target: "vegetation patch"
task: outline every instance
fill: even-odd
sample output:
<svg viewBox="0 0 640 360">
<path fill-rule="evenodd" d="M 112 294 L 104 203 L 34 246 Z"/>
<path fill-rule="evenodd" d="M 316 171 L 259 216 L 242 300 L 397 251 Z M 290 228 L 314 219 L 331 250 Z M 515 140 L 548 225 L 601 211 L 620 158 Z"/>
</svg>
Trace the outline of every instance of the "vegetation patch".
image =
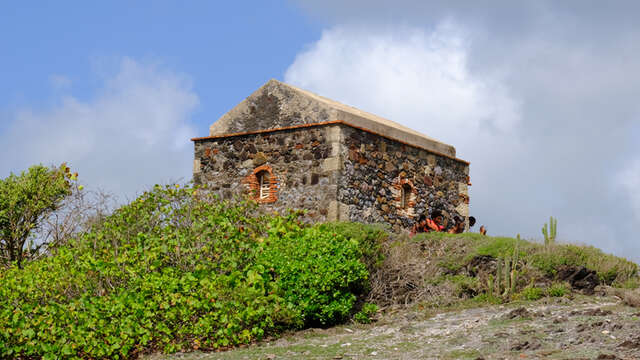
<svg viewBox="0 0 640 360">
<path fill-rule="evenodd" d="M 15 176 L 0 185 L 3 208 L 0 218 L 5 251 L 0 256 L 0 358 L 128 358 L 159 350 L 165 352 L 226 349 L 306 327 L 327 327 L 351 320 L 369 324 L 383 308 L 419 304 L 420 309 L 440 307 L 451 309 L 521 300 L 533 301 L 545 296 L 562 297 L 574 291 L 593 291 L 596 284 L 610 285 L 605 290 L 622 298 L 629 305 L 640 306 L 638 265 L 588 246 L 558 244 L 555 240 L 555 221 L 551 218 L 544 245 L 514 238 L 464 234 L 426 233 L 411 238 L 404 234 L 392 234 L 382 226 L 343 222 L 312 225 L 301 222 L 302 212 L 292 212 L 284 216 L 262 213 L 253 202 L 217 200 L 203 189 L 177 186 L 157 186 L 108 216 L 96 216 L 43 248 L 29 243 L 30 229 L 12 227 L 20 217 L 18 203 L 25 205 Z M 60 208 L 62 199 L 81 190 L 68 168 L 49 169 L 38 167 L 32 176 L 54 180 L 54 193 L 30 225 L 33 230 L 39 222 Z"/>
<path fill-rule="evenodd" d="M 364 260 L 368 247 L 361 251 L 358 239 L 348 238 L 326 226 L 308 226 L 300 223 L 296 212 L 286 216 L 260 215 L 252 203 L 233 203 L 219 201 L 196 189 L 158 186 L 93 226 L 90 231 L 80 234 L 66 244 L 55 249 L 51 256 L 0 271 L 0 335 L 0 357 L 89 358 L 129 358 L 141 353 L 157 350 L 166 352 L 217 349 L 249 343 L 285 330 L 318 325 L 329 326 L 345 320 L 352 314 L 358 297 L 367 292 L 368 272 Z"/>
<path fill-rule="evenodd" d="M 564 244 L 548 241 L 544 244 L 526 241 L 519 238 L 493 237 L 469 233 L 462 234 L 424 233 L 411 238 L 401 235 L 397 236 L 382 246 L 384 260 L 381 267 L 372 271 L 369 300 L 383 307 L 418 303 L 428 307 L 449 306 L 472 299 L 474 303 L 500 303 L 522 298 L 532 300 L 544 296 L 562 296 L 576 290 L 591 293 L 596 285 L 602 284 L 633 289 L 638 287 L 638 265 L 622 258 L 607 254 L 593 247 Z"/>
</svg>

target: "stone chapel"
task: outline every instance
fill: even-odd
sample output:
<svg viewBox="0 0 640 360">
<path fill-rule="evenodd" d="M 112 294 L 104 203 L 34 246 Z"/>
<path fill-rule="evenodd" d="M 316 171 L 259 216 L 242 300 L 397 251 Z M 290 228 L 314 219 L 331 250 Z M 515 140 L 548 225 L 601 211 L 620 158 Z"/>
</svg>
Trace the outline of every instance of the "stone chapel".
<svg viewBox="0 0 640 360">
<path fill-rule="evenodd" d="M 455 148 L 394 122 L 272 79 L 211 125 L 209 136 L 192 139 L 195 148 L 194 171 L 194 182 L 199 185 L 205 184 L 223 199 L 244 194 L 250 196 L 267 209 L 283 213 L 288 209 L 305 209 L 310 220 L 316 222 L 337 220 L 388 224 L 396 231 L 410 228 L 421 213 L 428 216 L 435 210 L 442 212 L 449 227 L 453 225 L 451 219 L 461 217 L 468 223 L 469 195 L 469 163 L 456 157 Z"/>
</svg>

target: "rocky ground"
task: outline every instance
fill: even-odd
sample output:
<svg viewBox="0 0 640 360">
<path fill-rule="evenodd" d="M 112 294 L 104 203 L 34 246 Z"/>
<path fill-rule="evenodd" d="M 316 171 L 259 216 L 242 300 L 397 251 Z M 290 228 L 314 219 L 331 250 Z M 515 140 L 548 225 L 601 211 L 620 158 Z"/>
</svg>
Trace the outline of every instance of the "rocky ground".
<svg viewBox="0 0 640 360">
<path fill-rule="evenodd" d="M 521 302 L 504 305 L 451 309 L 436 311 L 419 309 L 388 311 L 376 323 L 369 325 L 352 324 L 328 329 L 311 329 L 286 335 L 281 338 L 225 352 L 211 353 L 196 353 L 149 356 L 148 360 L 173 359 L 392 359 L 640 359 L 640 309 L 626 306 L 615 296 L 579 296 L 572 298 L 546 298 L 533 302 Z"/>
</svg>

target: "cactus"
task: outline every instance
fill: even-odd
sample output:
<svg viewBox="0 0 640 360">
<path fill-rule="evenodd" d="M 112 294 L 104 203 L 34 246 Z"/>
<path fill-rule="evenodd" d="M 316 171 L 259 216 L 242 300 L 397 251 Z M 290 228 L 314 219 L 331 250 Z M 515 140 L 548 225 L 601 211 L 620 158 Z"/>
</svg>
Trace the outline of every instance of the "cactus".
<svg viewBox="0 0 640 360">
<path fill-rule="evenodd" d="M 489 294 L 493 296 L 494 294 L 494 280 L 493 275 L 489 275 L 489 277 L 487 281 L 488 293 Z"/>
<path fill-rule="evenodd" d="M 504 270 L 503 268 L 504 274 L 504 290 L 502 294 L 503 297 L 507 295 L 508 291 L 509 288 L 510 290 L 510 280 L 509 273 L 511 265 L 511 259 L 505 257 L 504 262 Z"/>
<path fill-rule="evenodd" d="M 517 268 L 519 260 L 519 246 L 520 236 L 518 233 L 514 247 L 513 254 L 496 258 L 496 265 L 495 278 L 493 274 L 490 274 L 487 280 L 487 294 L 505 299 L 509 299 L 516 289 L 518 278 L 518 273 Z"/>
<path fill-rule="evenodd" d="M 501 295 L 501 290 L 502 280 L 501 275 L 502 277 L 502 258 L 498 258 L 497 260 L 496 271 L 495 293 L 496 297 Z"/>
<path fill-rule="evenodd" d="M 517 280 L 518 274 L 517 269 L 516 271 L 515 266 L 514 264 L 514 268 L 511 272 L 511 284 L 510 293 L 515 293 Z"/>
<path fill-rule="evenodd" d="M 491 274 L 487 281 L 488 293 L 497 297 L 501 297 L 505 299 L 509 298 L 515 291 L 517 283 L 518 277 L 517 264 L 518 266 L 518 246 L 517 242 L 512 256 L 498 257 L 496 263 L 495 279 Z"/>
<path fill-rule="evenodd" d="M 544 240 L 545 246 L 548 246 L 554 244 L 556 239 L 557 233 L 557 219 L 554 219 L 551 215 L 549 224 L 545 223 L 542 229 L 542 232 L 544 236 Z"/>
<path fill-rule="evenodd" d="M 516 286 L 518 275 L 517 269 L 517 265 L 519 260 L 519 250 L 520 234 L 517 235 L 517 240 L 515 244 L 514 249 L 512 267 L 510 270 L 510 292 L 514 294 Z"/>
</svg>

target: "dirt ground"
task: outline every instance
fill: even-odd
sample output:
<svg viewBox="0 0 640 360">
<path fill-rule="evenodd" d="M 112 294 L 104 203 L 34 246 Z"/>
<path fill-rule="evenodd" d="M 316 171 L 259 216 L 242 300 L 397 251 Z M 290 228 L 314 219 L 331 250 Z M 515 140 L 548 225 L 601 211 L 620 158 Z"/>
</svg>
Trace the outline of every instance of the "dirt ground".
<svg viewBox="0 0 640 360">
<path fill-rule="evenodd" d="M 564 298 L 546 298 L 533 302 L 522 302 L 503 305 L 450 309 L 436 311 L 419 309 L 388 311 L 375 323 L 368 325 L 351 324 L 328 329 L 310 329 L 285 335 L 281 338 L 225 352 L 163 355 L 155 354 L 147 360 L 242 359 L 469 359 L 640 359 L 640 309 L 626 306 L 615 296 L 600 297 L 579 295 L 572 299 Z"/>
</svg>

